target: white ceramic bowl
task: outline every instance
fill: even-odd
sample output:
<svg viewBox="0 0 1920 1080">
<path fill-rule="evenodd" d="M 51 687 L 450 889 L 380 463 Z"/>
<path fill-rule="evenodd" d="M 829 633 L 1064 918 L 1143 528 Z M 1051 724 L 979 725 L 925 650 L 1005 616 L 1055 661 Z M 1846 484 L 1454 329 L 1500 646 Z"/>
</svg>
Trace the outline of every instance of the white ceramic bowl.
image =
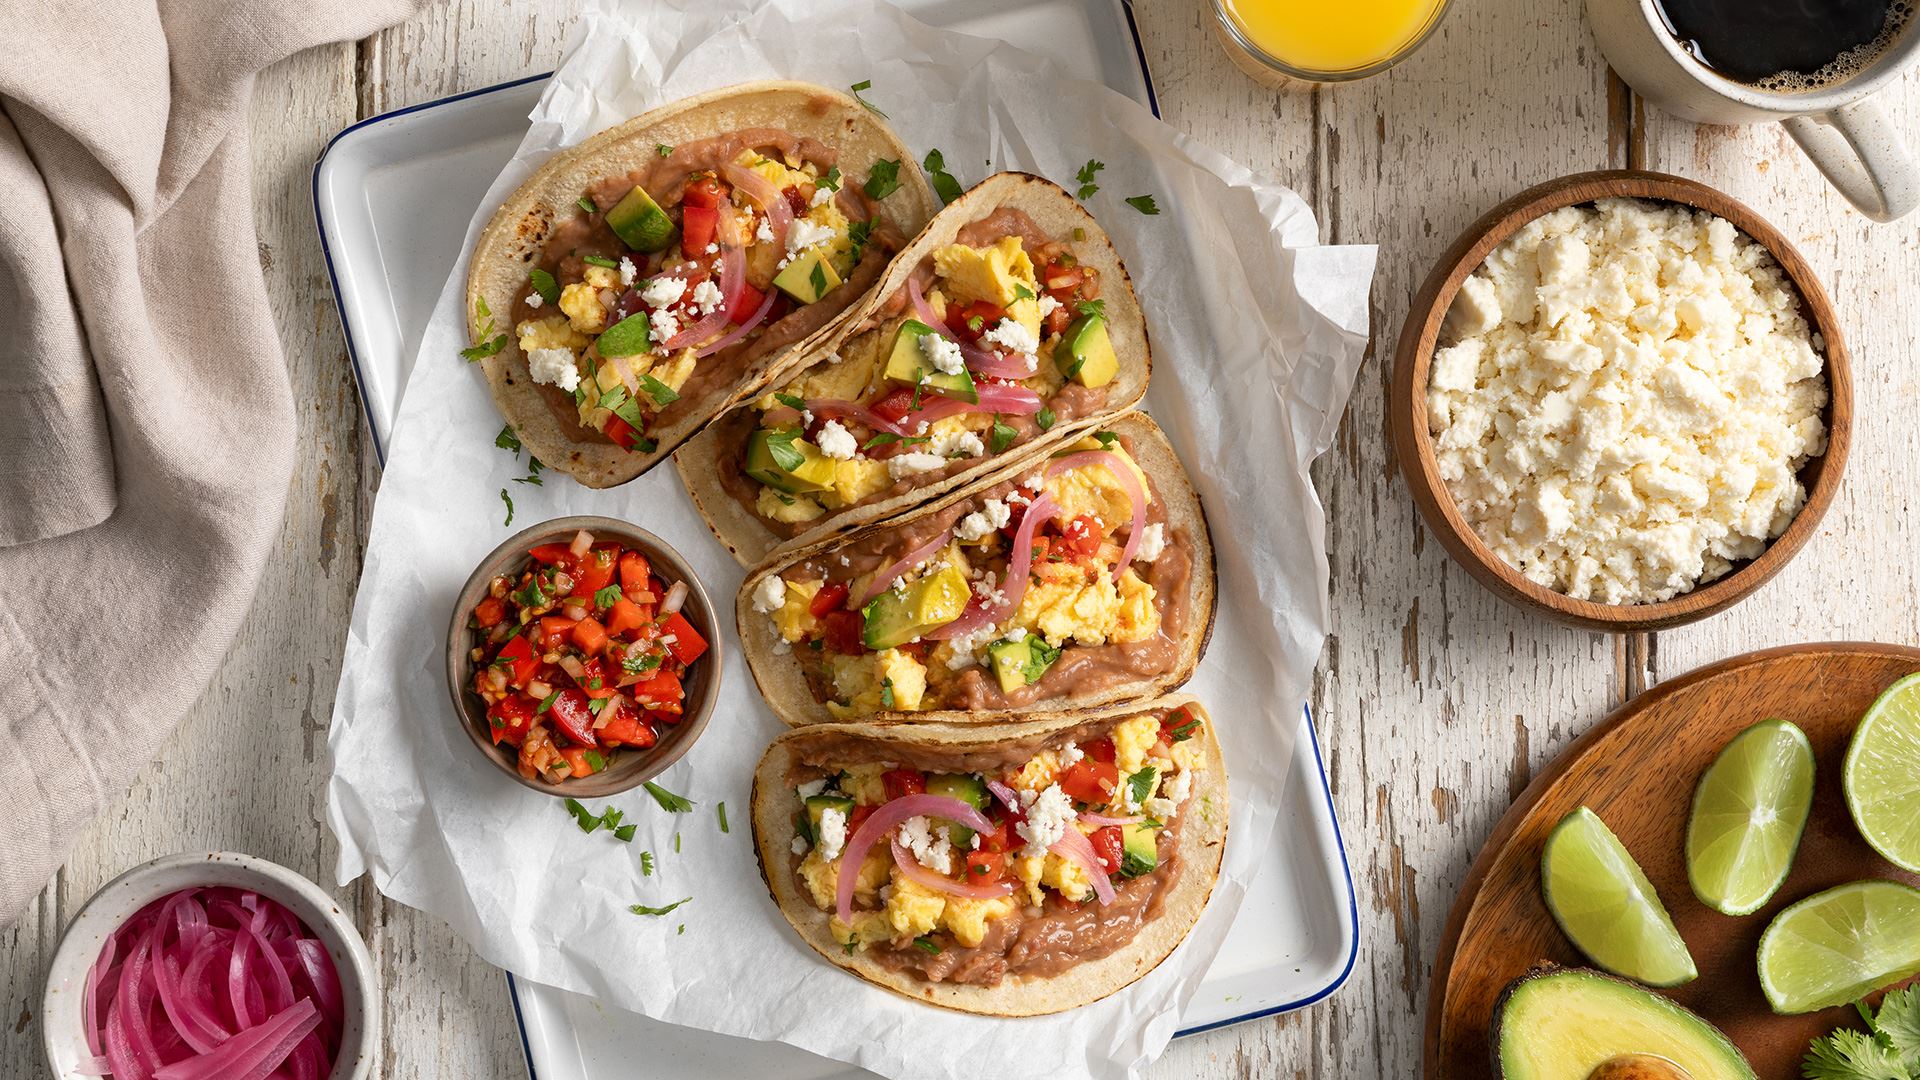
<svg viewBox="0 0 1920 1080">
<path fill-rule="evenodd" d="M 87 974 L 111 934 L 149 902 L 190 887 L 227 886 L 256 891 L 288 907 L 326 947 L 338 973 L 343 994 L 344 1014 L 341 1048 L 328 1080 L 363 1080 L 370 1075 L 380 1040 L 380 1012 L 375 993 L 371 960 L 358 931 L 328 894 L 304 876 L 270 861 L 235 852 L 182 853 L 160 858 L 129 870 L 107 884 L 89 900 L 67 928 L 54 955 L 40 1010 L 43 1042 L 51 1074 L 63 1080 L 79 1077 L 75 1067 L 90 1054 L 82 1027 L 82 998 Z"/>
</svg>

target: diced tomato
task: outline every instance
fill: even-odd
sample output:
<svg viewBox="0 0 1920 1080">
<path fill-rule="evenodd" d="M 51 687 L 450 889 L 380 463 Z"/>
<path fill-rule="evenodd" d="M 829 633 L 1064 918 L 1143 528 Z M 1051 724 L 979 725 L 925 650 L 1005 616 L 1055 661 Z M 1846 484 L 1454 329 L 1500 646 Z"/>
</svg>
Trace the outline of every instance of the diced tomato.
<svg viewBox="0 0 1920 1080">
<path fill-rule="evenodd" d="M 1061 551 L 1069 559 L 1076 562 L 1085 561 L 1097 552 L 1103 540 L 1104 528 L 1098 518 L 1091 515 L 1078 515 L 1070 520 L 1062 527 L 1061 536 L 1052 546 L 1053 550 Z"/>
<path fill-rule="evenodd" d="M 1162 744 L 1171 745 L 1175 740 L 1177 730 L 1197 720 L 1184 705 L 1173 710 L 1162 720 L 1159 740 Z M 1185 736 L 1190 737 L 1198 728 L 1188 728 Z"/>
<path fill-rule="evenodd" d="M 949 328 L 955 336 L 969 343 L 977 342 L 986 332 L 1007 316 L 1006 309 L 987 301 L 977 300 L 962 307 L 956 312 L 949 310 L 947 321 Z"/>
<path fill-rule="evenodd" d="M 1010 499 L 1004 502 L 1009 515 L 1007 524 L 1001 527 L 1001 533 L 1009 538 L 1015 537 L 1029 505 L 1026 501 L 1015 502 Z"/>
<path fill-rule="evenodd" d="M 890 422 L 899 422 L 910 410 L 914 392 L 908 387 L 896 387 L 868 406 L 876 415 Z"/>
<path fill-rule="evenodd" d="M 981 852 L 1006 853 L 1023 843 L 1015 831 L 1016 817 L 1006 816 L 997 821 L 993 830 L 979 834 Z"/>
<path fill-rule="evenodd" d="M 570 568 L 575 560 L 568 544 L 551 543 L 534 546 L 529 552 L 530 556 L 538 562 L 563 568 Z"/>
<path fill-rule="evenodd" d="M 1116 873 L 1120 870 L 1123 848 L 1123 839 L 1121 827 L 1109 825 L 1095 830 L 1089 837 L 1095 853 L 1104 869 L 1110 874 Z"/>
<path fill-rule="evenodd" d="M 579 649 L 588 656 L 596 656 L 607 646 L 608 634 L 603 624 L 589 617 L 576 623 L 571 632 L 572 640 Z"/>
<path fill-rule="evenodd" d="M 580 777 L 590 775 L 597 771 L 593 766 L 594 760 L 599 760 L 604 766 L 604 758 L 595 752 L 580 748 L 559 748 L 559 752 L 569 765 L 572 777 Z M 590 752 L 594 757 L 589 758 Z"/>
<path fill-rule="evenodd" d="M 550 652 L 560 646 L 576 625 L 574 620 L 559 616 L 545 616 L 540 619 L 539 630 L 543 652 Z"/>
<path fill-rule="evenodd" d="M 961 880 L 966 884 L 983 885 L 996 883 L 1004 877 L 1007 859 L 1005 853 L 977 850 L 967 853 L 965 867 Z"/>
<path fill-rule="evenodd" d="M 581 746 L 598 746 L 597 739 L 592 726 L 595 718 L 588 705 L 588 699 L 582 690 L 571 688 L 560 691 L 546 714 L 551 717 L 557 734 L 564 737 Z"/>
<path fill-rule="evenodd" d="M 641 707 L 653 710 L 679 712 L 685 693 L 680 676 L 673 671 L 658 670 L 647 678 L 630 686 L 628 692 Z"/>
<path fill-rule="evenodd" d="M 687 204 L 683 208 L 681 249 L 690 254 L 703 252 L 713 242 L 719 219 L 718 208 Z"/>
<path fill-rule="evenodd" d="M 809 212 L 808 198 L 802 194 L 797 185 L 783 189 L 782 193 L 788 203 L 793 214 L 797 217 L 804 217 Z"/>
<path fill-rule="evenodd" d="M 926 789 L 925 774 L 917 770 L 905 769 L 893 769 L 882 774 L 883 786 L 889 801 L 909 795 L 923 794 Z"/>
<path fill-rule="evenodd" d="M 791 299 L 784 292 L 776 292 L 774 302 L 768 311 L 764 325 L 771 325 L 777 322 L 792 310 L 794 305 Z"/>
<path fill-rule="evenodd" d="M 848 815 L 847 834 L 850 837 L 859 830 L 860 826 L 875 812 L 876 807 L 871 805 L 856 805 Z"/>
<path fill-rule="evenodd" d="M 810 612 L 816 619 L 823 618 L 830 612 L 840 608 L 849 595 L 850 589 L 846 583 L 828 581 L 823 584 L 810 603 L 809 608 Z"/>
<path fill-rule="evenodd" d="M 653 726 L 630 701 L 624 701 L 615 708 L 615 714 L 597 733 L 604 744 L 645 748 L 653 746 L 657 741 L 657 733 Z"/>
<path fill-rule="evenodd" d="M 609 415 L 606 419 L 603 432 L 614 444 L 624 450 L 632 451 L 639 436 L 627 422 L 617 415 Z"/>
<path fill-rule="evenodd" d="M 521 745 L 533 723 L 536 704 L 522 694 L 511 694 L 491 707 L 487 712 L 492 742 L 496 745 L 503 743 L 517 747 Z"/>
<path fill-rule="evenodd" d="M 607 678 L 601 657 L 595 657 L 583 663 L 583 677 L 579 680 L 581 689 L 592 699 L 601 699 L 611 696 L 615 691 L 614 680 Z"/>
<path fill-rule="evenodd" d="M 649 591 L 650 566 L 645 556 L 637 551 L 627 551 L 619 559 L 619 575 L 623 591 L 627 593 L 630 597 L 641 592 Z"/>
<path fill-rule="evenodd" d="M 860 655 L 868 651 L 864 642 L 864 619 L 860 612 L 838 609 L 821 616 L 825 646 L 833 652 L 844 655 Z"/>
<path fill-rule="evenodd" d="M 570 595 L 577 598 L 589 598 L 612 582 L 615 574 L 620 551 L 618 544 L 596 544 L 577 564 L 571 574 L 575 583 Z"/>
<path fill-rule="evenodd" d="M 1079 744 L 1084 756 L 1099 762 L 1112 763 L 1116 760 L 1116 748 L 1111 738 L 1099 738 L 1083 742 Z"/>
<path fill-rule="evenodd" d="M 509 682 L 517 686 L 523 685 L 531 674 L 538 662 L 531 645 L 525 637 L 515 636 L 507 641 L 495 656 L 496 661 L 504 660 L 510 662 Z"/>
<path fill-rule="evenodd" d="M 1114 763 L 1097 761 L 1090 758 L 1083 758 L 1062 773 L 1058 782 L 1063 792 L 1076 801 L 1093 804 L 1103 804 L 1110 800 L 1117 786 L 1118 770 Z"/>
<path fill-rule="evenodd" d="M 661 628 L 663 641 L 671 654 L 683 665 L 690 665 L 709 649 L 708 641 L 691 625 L 681 612 L 677 611 L 667 617 Z"/>
<path fill-rule="evenodd" d="M 1070 266 L 1063 263 L 1055 263 L 1047 265 L 1041 276 L 1041 283 L 1047 292 L 1067 292 L 1075 289 L 1087 279 L 1087 273 L 1084 268 L 1077 266 Z"/>
<path fill-rule="evenodd" d="M 651 623 L 651 604 L 645 607 L 623 597 L 608 608 L 605 628 L 608 635 L 616 637 Z"/>
<path fill-rule="evenodd" d="M 480 628 L 489 629 L 500 623 L 505 616 L 505 606 L 503 601 L 489 595 L 477 604 L 475 610 L 475 621 Z"/>
<path fill-rule="evenodd" d="M 757 311 L 765 299 L 765 293 L 751 285 L 743 283 L 739 294 L 727 309 L 727 316 L 730 323 L 737 325 L 743 324 L 753 313 Z"/>
<path fill-rule="evenodd" d="M 931 646 L 930 642 L 922 640 L 902 643 L 895 647 L 897 651 L 912 657 L 916 660 L 924 663 Z"/>
<path fill-rule="evenodd" d="M 685 207 L 717 208 L 728 199 L 731 188 L 711 173 L 689 182 L 683 193 L 683 212 Z"/>
</svg>

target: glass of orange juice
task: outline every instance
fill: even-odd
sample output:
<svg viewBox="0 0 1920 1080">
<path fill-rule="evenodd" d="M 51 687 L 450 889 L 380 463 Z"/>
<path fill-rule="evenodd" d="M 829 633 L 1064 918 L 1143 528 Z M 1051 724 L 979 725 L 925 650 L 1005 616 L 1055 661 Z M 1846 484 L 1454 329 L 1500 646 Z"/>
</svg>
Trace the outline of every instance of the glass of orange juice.
<svg viewBox="0 0 1920 1080">
<path fill-rule="evenodd" d="M 1214 0 L 1215 27 L 1235 63 L 1257 79 L 1274 85 L 1289 82 L 1327 83 L 1357 80 L 1382 72 L 1415 51 L 1438 26 L 1449 0 Z"/>
</svg>

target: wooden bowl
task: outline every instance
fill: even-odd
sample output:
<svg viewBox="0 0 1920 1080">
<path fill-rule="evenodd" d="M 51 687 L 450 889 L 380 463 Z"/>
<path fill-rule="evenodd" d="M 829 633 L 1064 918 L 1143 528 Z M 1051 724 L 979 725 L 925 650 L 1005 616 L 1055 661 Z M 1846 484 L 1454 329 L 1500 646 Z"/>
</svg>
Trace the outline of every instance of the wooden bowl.
<svg viewBox="0 0 1920 1080">
<path fill-rule="evenodd" d="M 573 516 L 542 522 L 507 539 L 480 562 L 462 589 L 451 614 L 448 633 L 447 678 L 461 726 L 478 752 L 521 786 L 552 796 L 584 799 L 605 797 L 629 791 L 663 772 L 687 752 L 706 727 L 716 702 L 725 662 L 724 642 L 710 597 L 688 563 L 679 553 L 650 532 L 615 519 L 595 516 Z M 670 585 L 677 580 L 687 583 L 689 593 L 680 611 L 709 641 L 709 651 L 690 667 L 681 723 L 661 726 L 659 742 L 645 750 L 619 749 L 606 770 L 555 784 L 519 774 L 515 748 L 492 743 L 484 701 L 470 689 L 474 668 L 468 652 L 477 642 L 466 621 L 477 603 L 486 596 L 493 576 L 520 573 L 532 548 L 545 543 L 567 543 L 583 528 L 598 540 L 609 539 L 645 554 L 657 576 Z"/>
<path fill-rule="evenodd" d="M 1789 1017 L 1773 1014 L 1761 990 L 1755 965 L 1759 936 L 1782 909 L 1817 892 L 1855 880 L 1882 878 L 1920 885 L 1920 877 L 1889 864 L 1860 837 L 1841 791 L 1842 764 L 1853 733 L 1866 708 L 1893 682 L 1920 669 L 1920 649 L 1882 644 L 1822 643 L 1771 649 L 1730 658 L 1660 684 L 1604 719 L 1537 775 L 1495 827 L 1467 874 L 1444 927 L 1427 998 L 1424 1075 L 1430 1080 L 1477 1080 L 1490 1074 L 1489 1026 L 1502 988 L 1541 960 L 1578 968 L 1588 963 L 1560 931 L 1541 898 L 1540 863 L 1546 836 L 1567 813 L 1584 804 L 1603 819 L 1645 871 L 1697 962 L 1698 979 L 1660 991 L 1720 1027 L 1747 1057 L 1761 1080 L 1797 1080 L 1809 1040 L 1858 1019 L 1849 1005 Z M 1746 917 L 1723 916 L 1699 901 L 1689 885 L 1683 848 L 1697 778 L 1732 738 L 1756 722 L 1775 717 L 1793 722 L 1807 734 L 1816 755 L 1815 791 L 1809 819 L 1790 874 L 1765 907 Z"/>
<path fill-rule="evenodd" d="M 1397 461 L 1420 513 L 1447 551 L 1488 589 L 1513 604 L 1577 627 L 1616 632 L 1656 630 L 1689 623 L 1727 609 L 1773 577 L 1812 536 L 1838 489 L 1850 443 L 1853 405 L 1850 369 L 1841 328 L 1830 301 L 1807 263 L 1786 238 L 1747 206 L 1719 191 L 1677 176 L 1642 171 L 1612 170 L 1566 176 L 1526 190 L 1483 215 L 1448 249 L 1415 296 L 1398 342 L 1389 411 Z M 1663 602 L 1620 606 L 1576 599 L 1531 581 L 1493 552 L 1462 517 L 1438 471 L 1428 419 L 1426 390 L 1431 362 L 1444 319 L 1461 285 L 1494 248 L 1527 223 L 1559 208 L 1619 196 L 1683 204 L 1723 217 L 1770 252 L 1801 295 L 1803 316 L 1823 339 L 1829 402 L 1824 414 L 1828 435 L 1827 453 L 1806 463 L 1800 474 L 1808 498 L 1787 529 L 1759 557 L 1739 565 L 1723 577 Z"/>
</svg>

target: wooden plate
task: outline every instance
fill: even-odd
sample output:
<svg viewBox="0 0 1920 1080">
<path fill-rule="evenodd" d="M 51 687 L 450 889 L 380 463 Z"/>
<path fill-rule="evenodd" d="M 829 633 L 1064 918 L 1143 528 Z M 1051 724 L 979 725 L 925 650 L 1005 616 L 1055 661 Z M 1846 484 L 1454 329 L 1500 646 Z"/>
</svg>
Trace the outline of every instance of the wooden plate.
<svg viewBox="0 0 1920 1080">
<path fill-rule="evenodd" d="M 1881 858 L 1860 838 L 1844 805 L 1839 772 L 1848 742 L 1864 710 L 1892 681 L 1920 669 L 1920 649 L 1880 644 L 1832 643 L 1765 650 L 1722 661 L 1661 684 L 1627 704 L 1575 743 L 1531 782 L 1497 826 L 1470 870 L 1448 919 L 1429 990 L 1425 1057 L 1427 1077 L 1466 1080 L 1490 1074 L 1488 1031 L 1495 1000 L 1507 983 L 1541 960 L 1577 967 L 1587 963 L 1558 929 L 1541 900 L 1539 865 L 1545 836 L 1564 815 L 1583 803 L 1602 817 L 1648 874 L 1697 961 L 1700 978 L 1664 993 L 1716 1023 L 1741 1048 L 1762 1080 L 1795 1080 L 1809 1040 L 1858 1018 L 1847 1005 L 1796 1017 L 1775 1016 L 1762 997 L 1754 963 L 1759 937 L 1774 914 L 1791 903 L 1834 885 L 1876 876 L 1920 884 Z M 1721 748 L 1744 727 L 1774 716 L 1803 727 L 1817 754 L 1816 792 L 1810 820 L 1790 876 L 1769 905 L 1750 917 L 1726 917 L 1701 904 L 1690 889 L 1684 865 L 1684 838 L 1695 781 Z"/>
<path fill-rule="evenodd" d="M 1849 358 L 1837 315 L 1813 271 L 1789 240 L 1756 212 L 1730 196 L 1692 180 L 1655 172 L 1611 170 L 1565 176 L 1533 187 L 1496 206 L 1467 229 L 1443 255 L 1413 299 L 1397 344 L 1389 414 L 1396 459 L 1422 518 L 1452 557 L 1493 593 L 1515 605 L 1570 625 L 1612 632 L 1648 631 L 1682 625 L 1712 615 L 1743 599 L 1775 575 L 1812 536 L 1837 491 L 1850 445 L 1853 405 Z M 1610 197 L 1631 197 L 1686 205 L 1723 217 L 1770 252 L 1801 296 L 1802 315 L 1823 340 L 1830 403 L 1822 415 L 1828 431 L 1827 453 L 1804 464 L 1800 474 L 1808 498 L 1786 530 L 1761 555 L 1714 581 L 1661 603 L 1613 605 L 1575 599 L 1530 580 L 1492 551 L 1460 514 L 1438 471 L 1427 414 L 1427 385 L 1430 366 L 1446 314 L 1465 279 L 1478 269 L 1492 250 L 1527 223 L 1554 210 Z"/>
</svg>

